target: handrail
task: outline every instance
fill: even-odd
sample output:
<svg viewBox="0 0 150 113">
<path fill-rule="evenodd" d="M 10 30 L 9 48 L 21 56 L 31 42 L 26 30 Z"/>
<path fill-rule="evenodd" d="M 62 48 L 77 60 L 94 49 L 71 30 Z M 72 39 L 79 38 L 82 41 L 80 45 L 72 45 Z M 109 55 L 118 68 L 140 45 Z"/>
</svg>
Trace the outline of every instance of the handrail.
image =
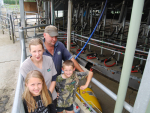
<svg viewBox="0 0 150 113">
<path fill-rule="evenodd" d="M 113 99 L 116 101 L 117 99 L 117 95 L 110 90 L 98 81 L 94 78 L 93 77 L 91 81 L 101 89 Z M 133 107 L 126 102 L 124 102 L 124 107 L 127 111 L 132 112 L 133 108 Z"/>
<path fill-rule="evenodd" d="M 98 113 L 102 113 L 96 106 L 92 101 L 87 101 L 90 102 L 95 108 L 96 109 L 100 112 Z"/>
<path fill-rule="evenodd" d="M 13 104 L 12 113 L 24 113 L 24 109 L 22 101 L 22 94 L 24 89 L 23 82 L 23 78 L 21 74 L 19 72 L 18 82 L 17 80 L 17 85 L 16 89 L 15 96 Z M 22 63 L 24 60 L 25 60 L 27 55 L 26 54 L 25 40 L 23 35 L 24 35 L 23 31 L 24 32 L 21 28 L 19 31 L 19 34 L 21 46 L 22 53 L 21 54 L 21 58 L 20 67 Z"/>
<path fill-rule="evenodd" d="M 92 38 L 90 39 L 93 41 L 94 41 L 107 44 L 113 46 L 119 47 L 120 48 L 124 48 L 125 49 L 127 47 L 119 45 L 112 43 L 99 40 Z M 77 34 L 73 34 L 75 35 L 83 38 L 88 39 L 88 37 L 81 35 Z M 135 51 L 144 53 L 148 54 L 148 52 L 136 49 Z"/>
<path fill-rule="evenodd" d="M 92 45 L 96 47 L 103 48 L 103 49 L 108 50 L 113 52 L 122 54 L 124 52 L 121 52 L 116 50 L 110 49 L 106 47 L 97 45 L 92 43 L 89 43 L 89 45 Z M 134 56 L 134 58 L 141 59 L 146 61 L 148 59 L 137 57 L 138 56 Z M 86 41 L 83 41 L 76 38 L 76 40 L 77 40 L 81 42 L 86 43 Z"/>
<path fill-rule="evenodd" d="M 40 27 L 44 27 L 49 25 L 51 24 L 43 24 L 41 25 L 34 26 L 28 27 L 21 28 L 24 29 L 22 30 L 28 29 Z"/>
</svg>

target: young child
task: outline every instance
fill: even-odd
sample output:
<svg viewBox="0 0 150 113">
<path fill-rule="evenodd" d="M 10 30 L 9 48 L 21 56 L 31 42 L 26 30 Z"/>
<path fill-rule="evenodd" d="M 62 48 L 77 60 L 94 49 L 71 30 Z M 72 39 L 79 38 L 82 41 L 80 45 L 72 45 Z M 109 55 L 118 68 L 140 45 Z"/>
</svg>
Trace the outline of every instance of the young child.
<svg viewBox="0 0 150 113">
<path fill-rule="evenodd" d="M 25 79 L 25 90 L 23 94 L 23 104 L 25 109 L 25 113 L 56 113 L 56 110 L 54 104 L 52 102 L 52 96 L 49 90 L 48 90 L 44 79 L 42 73 L 36 70 L 32 70 L 34 71 L 30 71 L 27 75 Z"/>
<path fill-rule="evenodd" d="M 93 75 L 93 72 L 89 71 L 90 72 L 76 72 L 75 70 L 74 63 L 70 60 L 65 60 L 67 61 L 63 62 L 62 69 L 64 72 L 64 73 L 58 76 L 56 80 L 56 87 L 58 91 L 59 97 L 58 95 L 57 102 L 57 113 L 62 113 L 64 109 L 68 113 L 74 113 L 73 108 L 73 102 L 75 101 L 75 97 L 77 86 L 79 82 L 79 79 L 82 79 L 87 77 L 87 81 L 86 81 L 85 85 L 81 86 L 80 89 L 83 90 L 87 88 L 90 82 Z"/>
</svg>

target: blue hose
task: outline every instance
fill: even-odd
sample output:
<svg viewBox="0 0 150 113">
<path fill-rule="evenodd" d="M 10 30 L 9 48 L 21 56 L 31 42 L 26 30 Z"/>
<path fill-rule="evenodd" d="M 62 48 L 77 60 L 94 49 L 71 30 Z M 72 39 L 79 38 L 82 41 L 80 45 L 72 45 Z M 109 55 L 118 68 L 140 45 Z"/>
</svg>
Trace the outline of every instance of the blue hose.
<svg viewBox="0 0 150 113">
<path fill-rule="evenodd" d="M 77 55 L 75 58 L 76 59 L 81 53 L 87 44 L 94 33 L 101 19 L 105 9 L 107 2 L 107 0 L 106 0 L 105 5 L 102 12 L 96 25 L 94 29 L 89 38 L 81 50 Z"/>
</svg>

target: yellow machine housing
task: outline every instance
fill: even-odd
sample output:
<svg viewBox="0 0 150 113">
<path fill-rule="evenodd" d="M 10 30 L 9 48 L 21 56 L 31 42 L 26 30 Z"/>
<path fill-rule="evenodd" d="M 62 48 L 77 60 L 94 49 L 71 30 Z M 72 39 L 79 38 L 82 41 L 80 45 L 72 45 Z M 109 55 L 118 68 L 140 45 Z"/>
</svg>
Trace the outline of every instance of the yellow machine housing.
<svg viewBox="0 0 150 113">
<path fill-rule="evenodd" d="M 79 88 L 78 86 L 77 91 L 85 100 L 86 100 L 88 104 L 92 106 L 95 111 L 97 111 L 97 113 L 101 113 L 102 111 L 102 109 L 99 102 L 98 101 L 94 93 L 91 88 L 87 88 L 84 90 L 79 89 Z M 76 94 L 76 97 L 83 103 L 85 102 Z"/>
</svg>

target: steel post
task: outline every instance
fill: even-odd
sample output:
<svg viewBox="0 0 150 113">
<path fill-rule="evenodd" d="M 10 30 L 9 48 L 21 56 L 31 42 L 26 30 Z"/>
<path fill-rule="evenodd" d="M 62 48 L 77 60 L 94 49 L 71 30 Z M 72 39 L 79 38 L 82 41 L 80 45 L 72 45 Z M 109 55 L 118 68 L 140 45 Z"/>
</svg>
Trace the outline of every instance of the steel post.
<svg viewBox="0 0 150 113">
<path fill-rule="evenodd" d="M 54 25 L 54 13 L 55 15 L 54 8 L 54 0 L 51 0 L 51 24 Z"/>
<path fill-rule="evenodd" d="M 70 51 L 70 47 L 71 37 L 71 25 L 72 13 L 71 15 L 72 11 L 72 0 L 68 0 L 68 21 L 67 34 L 67 50 Z"/>
<path fill-rule="evenodd" d="M 24 5 L 24 0 L 19 0 L 20 10 L 21 23 L 21 27 L 26 27 L 25 22 L 25 18 Z"/>
<path fill-rule="evenodd" d="M 133 61 L 134 57 L 135 50 L 138 36 L 138 34 L 140 26 L 141 18 L 143 9 L 144 1 L 145 0 L 134 0 L 133 3 L 131 18 L 129 30 L 128 36 L 126 49 L 124 57 L 123 67 L 122 69 L 120 81 L 117 97 L 116 105 L 115 106 L 114 113 L 122 113 L 123 106 L 125 98 L 128 85 L 131 71 Z M 139 111 L 138 113 L 140 113 Z"/>
<path fill-rule="evenodd" d="M 147 59 L 147 60 L 144 71 L 142 79 L 140 85 L 137 96 L 135 101 L 134 108 L 132 113 L 149 113 L 145 111 L 150 111 L 150 107 L 149 103 L 150 99 L 150 87 L 149 89 L 150 81 L 150 77 L 149 75 L 150 71 L 149 66 L 150 68 L 150 51 L 149 49 L 149 53 Z"/>
</svg>

